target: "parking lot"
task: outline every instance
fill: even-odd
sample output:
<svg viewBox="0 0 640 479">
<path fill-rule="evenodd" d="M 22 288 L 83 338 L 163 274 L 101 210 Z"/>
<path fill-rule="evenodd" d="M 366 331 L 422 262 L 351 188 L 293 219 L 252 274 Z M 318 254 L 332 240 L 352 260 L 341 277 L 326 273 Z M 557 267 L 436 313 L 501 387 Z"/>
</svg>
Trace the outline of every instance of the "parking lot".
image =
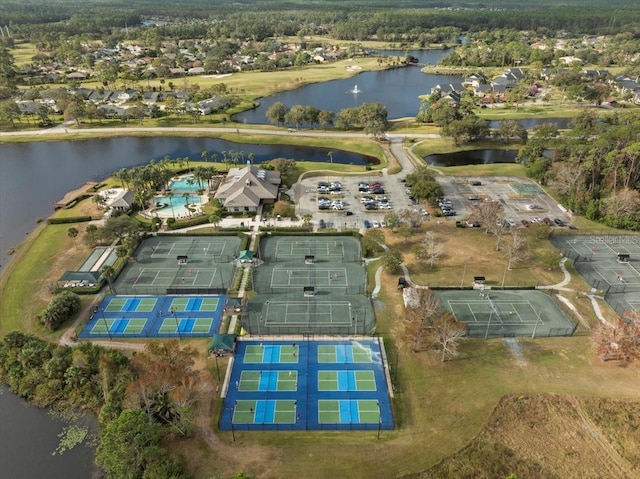
<svg viewBox="0 0 640 479">
<path fill-rule="evenodd" d="M 406 186 L 399 180 L 404 177 L 398 174 L 390 177 L 375 176 L 317 177 L 302 180 L 302 193 L 300 197 L 300 215 L 311 214 L 315 223 L 323 220 L 325 227 L 348 228 L 365 226 L 365 219 L 370 225 L 381 224 L 385 214 L 390 211 L 398 211 L 414 206 L 404 191 Z"/>
<path fill-rule="evenodd" d="M 316 177 L 303 179 L 299 210 L 299 215 L 312 214 L 313 222 L 322 227 L 345 228 L 357 228 L 384 225 L 383 218 L 387 212 L 413 208 L 422 208 L 411 200 L 402 181 L 404 174 L 390 176 Z M 447 221 L 466 220 L 472 212 L 471 206 L 490 201 L 499 201 L 504 209 L 504 217 L 511 227 L 546 222 L 552 226 L 571 225 L 570 215 L 536 183 L 525 178 L 507 177 L 468 177 L 438 176 L 437 179 L 443 191 L 443 201 L 431 207 L 431 213 L 439 212 Z"/>
<path fill-rule="evenodd" d="M 522 224 L 543 222 L 546 218 L 551 223 L 558 225 L 558 221 L 565 225 L 571 224 L 570 215 L 554 199 L 547 195 L 541 187 L 534 182 L 525 178 L 505 177 L 465 177 L 439 176 L 437 179 L 443 191 L 443 196 L 451 202 L 451 207 L 456 213 L 455 219 L 466 219 L 471 213 L 471 206 L 485 201 L 497 201 L 501 203 L 504 209 L 504 217 L 511 226 Z"/>
</svg>

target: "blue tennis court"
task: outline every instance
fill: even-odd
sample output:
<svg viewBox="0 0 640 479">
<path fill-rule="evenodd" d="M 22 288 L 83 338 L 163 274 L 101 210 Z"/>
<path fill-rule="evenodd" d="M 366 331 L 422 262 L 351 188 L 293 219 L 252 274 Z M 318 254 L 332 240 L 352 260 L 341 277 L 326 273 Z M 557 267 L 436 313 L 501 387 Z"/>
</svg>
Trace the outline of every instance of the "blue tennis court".
<svg viewBox="0 0 640 479">
<path fill-rule="evenodd" d="M 175 337 L 210 337 L 219 330 L 226 301 L 226 295 L 150 296 L 125 296 L 111 295 L 106 297 L 94 311 L 90 319 L 78 336 L 82 338 L 106 338 Z"/>
<path fill-rule="evenodd" d="M 366 339 L 357 341 L 339 340 L 293 342 L 280 340 L 268 341 L 242 340 L 238 342 L 232 369 L 226 380 L 224 405 L 219 422 L 220 430 L 358 430 L 393 429 L 394 425 L 390 401 L 389 381 L 386 372 L 384 346 L 381 340 Z"/>
</svg>

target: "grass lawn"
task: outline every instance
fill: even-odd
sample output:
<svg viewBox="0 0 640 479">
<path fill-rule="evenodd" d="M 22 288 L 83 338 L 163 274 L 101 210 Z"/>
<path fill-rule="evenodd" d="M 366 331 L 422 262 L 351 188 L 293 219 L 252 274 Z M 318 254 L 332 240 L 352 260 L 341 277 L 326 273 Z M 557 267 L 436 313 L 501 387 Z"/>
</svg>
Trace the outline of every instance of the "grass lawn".
<svg viewBox="0 0 640 479">
<path fill-rule="evenodd" d="M 522 286 L 542 284 L 554 284 L 562 280 L 563 276 L 558 265 L 560 259 L 558 252 L 546 239 L 546 231 L 535 226 L 522 230 L 527 237 L 530 250 L 529 260 L 515 264 L 511 271 L 505 271 L 506 260 L 504 254 L 504 249 L 511 236 L 504 234 L 501 241 L 501 251 L 494 251 L 497 240 L 495 236 L 485 234 L 483 228 L 456 228 L 453 221 L 442 221 L 439 225 L 434 218 L 423 225 L 418 233 L 406 240 L 387 234 L 387 244 L 404 252 L 405 263 L 411 273 L 411 278 L 419 284 L 434 286 L 470 286 L 473 276 L 485 276 L 487 284 L 491 286 L 501 286 L 503 274 L 505 278 L 505 286 Z M 418 260 L 411 252 L 422 240 L 427 229 L 436 233 L 437 241 L 442 244 L 444 253 L 432 269 L 427 260 Z"/>
<path fill-rule="evenodd" d="M 36 316 L 46 308 L 52 297 L 51 288 L 59 277 L 67 270 L 71 270 L 80 266 L 90 253 L 90 249 L 82 240 L 82 234 L 86 225 L 82 224 L 65 224 L 61 225 L 46 225 L 32 233 L 33 237 L 18 248 L 17 257 L 11 262 L 0 283 L 0 336 L 12 330 L 20 330 L 41 335 L 50 335 L 37 322 Z M 70 227 L 76 227 L 81 233 L 75 240 L 69 237 L 67 233 Z M 85 295 L 82 300 L 90 300 Z"/>
</svg>

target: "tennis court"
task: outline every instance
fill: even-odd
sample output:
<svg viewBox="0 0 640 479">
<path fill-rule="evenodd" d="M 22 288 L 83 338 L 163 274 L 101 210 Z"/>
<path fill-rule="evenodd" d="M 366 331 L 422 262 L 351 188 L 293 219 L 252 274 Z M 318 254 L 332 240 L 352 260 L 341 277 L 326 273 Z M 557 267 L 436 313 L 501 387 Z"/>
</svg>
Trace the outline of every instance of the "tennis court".
<svg viewBox="0 0 640 479">
<path fill-rule="evenodd" d="M 107 296 L 94 311 L 89 321 L 78 336 L 82 338 L 109 338 L 120 337 L 124 338 L 157 337 L 209 337 L 218 332 L 222 318 L 226 296 L 206 296 Z"/>
<path fill-rule="evenodd" d="M 264 264 L 255 269 L 255 273 L 252 277 L 252 287 L 258 294 L 276 294 L 301 295 L 304 287 L 313 287 L 315 295 L 332 294 L 353 295 L 366 293 L 366 275 L 363 267 L 359 263 L 326 262 L 318 264 L 304 264 L 303 260 L 294 264 L 290 263 Z"/>
<path fill-rule="evenodd" d="M 604 295 L 605 299 L 618 314 L 638 308 L 634 301 L 640 292 L 640 236 L 634 235 L 564 235 L 556 234 L 551 237 L 552 243 L 561 251 L 564 256 L 573 260 L 575 268 L 594 289 L 601 291 Z"/>
<path fill-rule="evenodd" d="M 394 427 L 390 403 L 389 379 L 387 373 L 386 355 L 382 341 L 368 338 L 360 340 L 315 340 L 305 339 L 300 342 L 277 340 L 270 341 L 242 340 L 238 342 L 233 367 L 225 380 L 224 405 L 219 422 L 220 429 L 227 431 L 284 430 L 388 430 Z"/>
<path fill-rule="evenodd" d="M 348 262 L 356 262 L 362 259 L 360 244 L 358 240 L 352 236 L 322 235 L 302 235 L 298 236 L 272 236 L 260 239 L 259 257 L 264 261 L 275 261 L 284 262 L 304 260 L 306 256 L 313 256 L 315 261 Z"/>
<path fill-rule="evenodd" d="M 137 295 L 188 294 L 224 294 L 231 283 L 236 267 L 234 260 L 237 256 L 240 245 L 240 238 L 236 236 L 192 236 L 168 235 L 148 238 L 142 241 L 136 251 L 132 261 L 126 265 L 115 281 L 115 288 L 120 294 Z"/>
<path fill-rule="evenodd" d="M 532 290 L 488 290 L 480 291 L 459 290 L 435 291 L 442 300 L 444 307 L 452 313 L 457 321 L 465 323 L 467 327 L 467 334 L 471 337 L 508 337 L 521 336 L 525 337 L 556 336 L 571 336 L 575 331 L 576 325 L 568 318 L 552 295 Z"/>
</svg>

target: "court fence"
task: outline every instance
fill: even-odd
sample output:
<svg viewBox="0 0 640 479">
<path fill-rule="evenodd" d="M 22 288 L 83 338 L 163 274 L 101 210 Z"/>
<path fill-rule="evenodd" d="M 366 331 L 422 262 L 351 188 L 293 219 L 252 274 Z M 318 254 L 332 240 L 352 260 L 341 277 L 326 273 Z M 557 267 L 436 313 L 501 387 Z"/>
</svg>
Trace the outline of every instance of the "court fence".
<svg viewBox="0 0 640 479">
<path fill-rule="evenodd" d="M 531 331 L 503 330 L 496 328 L 487 327 L 487 325 L 475 325 L 467 324 L 467 336 L 475 338 L 501 338 L 524 337 L 533 337 L 537 338 L 544 337 L 568 337 L 573 336 L 576 330 L 577 326 L 570 328 L 553 328 L 539 329 L 532 333 Z"/>
<path fill-rule="evenodd" d="M 384 421 L 380 425 L 378 422 L 372 423 L 314 423 L 309 423 L 309 421 L 303 421 L 304 429 L 297 424 L 267 423 L 244 423 L 240 424 L 234 423 L 232 427 L 228 427 L 224 426 L 224 430 L 229 432 L 232 428 L 234 432 L 269 431 L 298 431 L 302 430 L 325 431 L 342 431 L 346 430 L 357 431 L 366 431 L 393 430 L 393 426 Z"/>
<path fill-rule="evenodd" d="M 189 294 L 200 295 L 209 295 L 214 294 L 216 295 L 227 294 L 227 288 L 201 288 L 185 286 L 186 287 L 169 287 L 139 286 L 133 286 L 121 285 L 115 287 L 117 295 L 128 295 L 132 296 L 149 295 L 155 296 L 174 295 L 185 295 Z"/>
<path fill-rule="evenodd" d="M 580 321 L 577 317 L 575 312 L 565 303 L 559 299 L 558 295 L 551 290 L 540 290 L 552 299 L 556 306 L 560 309 L 573 325 L 571 328 L 564 328 L 564 329 L 571 330 L 571 334 L 558 334 L 558 336 L 573 336 L 577 332 L 580 325 L 581 325 Z M 586 329 L 580 328 L 580 332 L 584 334 L 587 333 Z M 556 329 L 559 330 L 564 330 L 561 328 L 550 328 L 550 330 Z"/>
<path fill-rule="evenodd" d="M 298 299 L 302 299 L 303 289 L 306 285 L 301 284 L 297 287 L 285 286 L 274 286 L 264 283 L 252 281 L 252 290 L 259 294 L 277 294 L 277 299 L 284 298 L 293 300 Z M 346 286 L 315 286 L 315 295 L 330 294 L 341 295 L 345 296 L 349 295 L 366 294 L 366 284 L 352 285 Z"/>
</svg>

